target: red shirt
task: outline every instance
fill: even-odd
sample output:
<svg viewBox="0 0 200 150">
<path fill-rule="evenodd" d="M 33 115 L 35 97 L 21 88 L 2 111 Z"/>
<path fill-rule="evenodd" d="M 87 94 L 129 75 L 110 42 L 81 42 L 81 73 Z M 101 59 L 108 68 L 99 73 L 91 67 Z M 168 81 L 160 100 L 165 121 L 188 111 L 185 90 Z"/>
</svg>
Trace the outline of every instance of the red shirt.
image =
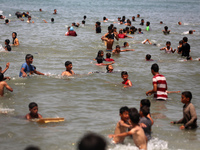
<svg viewBox="0 0 200 150">
<path fill-rule="evenodd" d="M 118 34 L 118 38 L 124 38 L 128 36 L 124 34 Z"/>
<path fill-rule="evenodd" d="M 112 62 L 110 61 L 114 61 L 114 59 L 110 58 L 106 58 L 105 61 Z"/>
</svg>

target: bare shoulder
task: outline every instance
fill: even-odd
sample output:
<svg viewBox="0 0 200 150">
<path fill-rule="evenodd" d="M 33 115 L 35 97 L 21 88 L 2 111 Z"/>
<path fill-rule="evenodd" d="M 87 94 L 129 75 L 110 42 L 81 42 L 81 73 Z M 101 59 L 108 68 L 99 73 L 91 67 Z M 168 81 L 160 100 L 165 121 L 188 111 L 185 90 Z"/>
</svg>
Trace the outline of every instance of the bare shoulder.
<svg viewBox="0 0 200 150">
<path fill-rule="evenodd" d="M 38 118 L 40 119 L 43 118 L 41 114 L 38 114 Z"/>
<path fill-rule="evenodd" d="M 28 120 L 32 119 L 31 118 L 29 113 L 24 117 Z"/>
</svg>

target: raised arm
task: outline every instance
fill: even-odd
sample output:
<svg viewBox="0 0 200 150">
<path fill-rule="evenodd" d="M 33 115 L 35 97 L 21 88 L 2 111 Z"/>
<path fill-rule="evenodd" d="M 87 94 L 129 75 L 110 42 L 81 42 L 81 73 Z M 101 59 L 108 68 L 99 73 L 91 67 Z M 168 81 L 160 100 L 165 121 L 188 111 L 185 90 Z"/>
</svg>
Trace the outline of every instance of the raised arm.
<svg viewBox="0 0 200 150">
<path fill-rule="evenodd" d="M 10 65 L 9 61 L 6 65 L 6 68 L 0 73 L 4 74 L 8 69 Z"/>
</svg>

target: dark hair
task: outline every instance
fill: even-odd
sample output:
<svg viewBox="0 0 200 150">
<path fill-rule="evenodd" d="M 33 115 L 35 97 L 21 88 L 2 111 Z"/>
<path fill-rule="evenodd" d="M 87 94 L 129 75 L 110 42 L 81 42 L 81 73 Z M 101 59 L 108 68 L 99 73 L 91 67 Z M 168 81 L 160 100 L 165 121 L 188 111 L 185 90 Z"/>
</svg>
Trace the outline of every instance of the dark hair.
<svg viewBox="0 0 200 150">
<path fill-rule="evenodd" d="M 187 37 L 183 37 L 183 41 L 186 42 L 188 41 L 188 38 Z"/>
<path fill-rule="evenodd" d="M 38 103 L 32 102 L 30 103 L 29 104 L 29 109 L 31 109 L 35 107 L 35 106 L 39 106 L 36 104 Z"/>
<path fill-rule="evenodd" d="M 17 37 L 17 33 L 15 32 L 11 33 L 13 34 L 14 33 L 15 34 L 15 38 L 13 38 L 13 40 L 12 44 L 14 44 L 14 41 Z"/>
<path fill-rule="evenodd" d="M 189 30 L 189 34 L 193 34 L 193 30 Z"/>
<path fill-rule="evenodd" d="M 128 75 L 127 71 L 122 71 L 121 74 L 121 76 L 126 75 Z"/>
<path fill-rule="evenodd" d="M 106 17 L 103 17 L 103 20 L 106 20 Z"/>
<path fill-rule="evenodd" d="M 51 22 L 54 22 L 54 18 L 51 18 Z"/>
<path fill-rule="evenodd" d="M 31 16 L 28 16 L 28 18 L 31 18 Z"/>
<path fill-rule="evenodd" d="M 108 30 L 112 30 L 112 26 L 110 26 L 109 25 Z"/>
<path fill-rule="evenodd" d="M 106 53 L 106 58 L 110 58 L 111 57 L 111 53 Z"/>
<path fill-rule="evenodd" d="M 87 18 L 85 14 L 83 18 L 84 18 L 84 20 Z"/>
<path fill-rule="evenodd" d="M 3 81 L 4 77 L 3 73 L 0 73 L 0 81 Z"/>
<path fill-rule="evenodd" d="M 9 23 L 9 20 L 7 19 L 6 18 L 5 23 Z"/>
<path fill-rule="evenodd" d="M 97 57 L 96 58 L 98 64 L 103 63 L 104 59 L 105 58 L 99 56 Z"/>
<path fill-rule="evenodd" d="M 137 109 L 134 107 L 130 108 L 129 109 L 129 113 L 133 113 L 131 112 L 135 113 L 139 113 Z"/>
<path fill-rule="evenodd" d="M 171 45 L 171 43 L 172 42 L 168 41 L 167 40 L 166 45 L 169 44 Z"/>
<path fill-rule="evenodd" d="M 25 150 L 40 150 L 40 148 L 36 146 L 31 145 L 27 147 L 26 146 Z"/>
<path fill-rule="evenodd" d="M 141 109 L 141 111 L 144 117 L 145 116 L 146 117 L 150 112 L 150 110 L 148 106 L 142 106 Z"/>
<path fill-rule="evenodd" d="M 143 29 L 139 28 L 138 31 L 141 32 L 142 30 Z"/>
<path fill-rule="evenodd" d="M 118 45 L 116 45 L 116 48 L 120 48 L 120 46 Z"/>
<path fill-rule="evenodd" d="M 100 26 L 102 24 L 100 22 L 96 22 L 96 24 Z"/>
<path fill-rule="evenodd" d="M 142 99 L 140 102 L 142 106 L 146 106 L 150 107 L 151 105 L 150 101 L 148 100 L 150 99 Z"/>
<path fill-rule="evenodd" d="M 100 56 L 101 54 L 102 52 L 103 54 L 103 50 L 99 50 L 97 54 L 97 57 L 102 57 Z"/>
<path fill-rule="evenodd" d="M 9 45 L 10 41 L 11 40 L 7 39 L 4 41 L 8 44 L 6 45 Z"/>
<path fill-rule="evenodd" d="M 107 143 L 104 138 L 99 135 L 98 135 L 94 133 L 89 133 L 87 134 L 86 134 L 79 140 L 78 145 L 78 150 L 106 150 Z"/>
<path fill-rule="evenodd" d="M 147 60 L 150 60 L 151 59 L 151 55 L 149 54 L 147 54 L 146 57 Z"/>
<path fill-rule="evenodd" d="M 113 30 L 114 25 L 112 24 L 109 25 L 112 27 Z"/>
<path fill-rule="evenodd" d="M 140 119 L 140 115 L 139 115 L 138 111 L 130 111 L 129 116 L 132 123 L 138 124 Z M 137 109 L 136 108 L 136 110 L 137 110 Z"/>
<path fill-rule="evenodd" d="M 152 63 L 151 70 L 153 70 L 155 72 L 159 72 L 159 67 L 155 62 L 153 65 Z"/>
<path fill-rule="evenodd" d="M 168 26 L 166 26 L 163 28 L 167 31 L 168 30 Z"/>
<path fill-rule="evenodd" d="M 191 102 L 192 97 L 192 93 L 189 91 L 185 91 L 181 93 L 183 94 L 182 95 L 186 96 L 185 97 L 190 99 Z"/>
<path fill-rule="evenodd" d="M 65 64 L 65 66 L 67 66 L 73 63 L 70 61 L 66 61 Z"/>
<path fill-rule="evenodd" d="M 124 106 L 120 108 L 119 113 L 122 114 L 126 111 L 130 112 L 129 111 L 129 108 L 126 106 Z"/>
<path fill-rule="evenodd" d="M 28 54 L 25 56 L 25 60 L 31 58 L 33 58 L 33 55 L 32 54 Z"/>
<path fill-rule="evenodd" d="M 127 42 L 124 42 L 124 48 L 126 46 Z"/>
<path fill-rule="evenodd" d="M 180 39 L 179 44 L 183 44 L 183 40 L 181 40 Z"/>
<path fill-rule="evenodd" d="M 85 20 L 82 20 L 82 24 L 85 24 Z"/>
<path fill-rule="evenodd" d="M 149 20 L 148 22 L 147 20 L 146 25 L 149 26 L 150 24 Z"/>
</svg>

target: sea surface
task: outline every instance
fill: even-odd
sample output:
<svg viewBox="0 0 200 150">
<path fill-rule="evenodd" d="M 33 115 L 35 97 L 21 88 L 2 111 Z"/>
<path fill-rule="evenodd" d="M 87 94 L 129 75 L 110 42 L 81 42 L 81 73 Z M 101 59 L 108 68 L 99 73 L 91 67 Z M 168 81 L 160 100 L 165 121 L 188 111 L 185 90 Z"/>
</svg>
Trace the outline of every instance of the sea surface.
<svg viewBox="0 0 200 150">
<path fill-rule="evenodd" d="M 77 142 L 86 132 L 95 132 L 103 136 L 108 141 L 108 150 L 138 150 L 131 138 L 126 138 L 124 145 L 113 145 L 107 135 L 113 133 L 117 122 L 120 120 L 119 114 L 119 110 L 121 106 L 135 107 L 139 109 L 140 100 L 146 98 L 150 99 L 151 103 L 151 113 L 155 122 L 152 128 L 152 135 L 153 139 L 148 143 L 148 150 L 200 150 L 200 130 L 180 130 L 178 125 L 171 125 L 170 121 L 178 120 L 182 118 L 182 112 L 181 93 L 177 93 L 169 94 L 169 99 L 165 102 L 155 101 L 152 96 L 145 96 L 146 91 L 152 89 L 152 76 L 150 68 L 153 63 L 158 63 L 160 69 L 160 73 L 166 77 L 169 91 L 183 91 L 187 90 L 191 91 L 193 95 L 192 102 L 195 106 L 198 118 L 200 118 L 200 103 L 199 99 L 200 79 L 200 62 L 195 60 L 200 57 L 200 20 L 199 16 L 200 12 L 200 0 L 142 0 L 138 1 L 134 0 L 100 0 L 98 1 L 87 0 L 0 0 L 0 12 L 10 20 L 9 26 L 4 24 L 4 20 L 0 20 L 0 66 L 4 69 L 7 62 L 10 62 L 10 67 L 4 75 L 12 78 L 7 83 L 13 88 L 13 92 L 5 91 L 4 97 L 0 97 L 0 109 L 7 108 L 15 110 L 6 114 L 0 114 L 0 150 L 10 149 L 15 150 L 22 150 L 29 145 L 34 145 L 38 146 L 43 150 L 75 150 L 77 147 Z M 119 40 L 114 42 L 113 49 L 117 45 L 122 46 L 125 41 L 130 43 L 130 48 L 136 51 L 124 52 L 119 55 L 113 55 L 112 58 L 115 59 L 114 70 L 119 72 L 110 74 L 102 73 L 96 73 L 88 75 L 88 72 L 98 71 L 105 72 L 105 67 L 96 66 L 93 60 L 96 56 L 98 51 L 106 49 L 101 37 L 107 32 L 107 27 L 114 22 L 116 22 L 118 17 L 126 16 L 127 20 L 140 13 L 140 18 L 136 18 L 136 21 L 131 23 L 137 28 L 142 28 L 144 35 L 133 34 L 134 39 L 128 38 Z M 179 42 L 184 36 L 188 37 L 191 48 L 191 55 L 194 61 L 185 61 L 177 53 L 171 54 L 167 54 L 158 49 L 165 46 L 166 41 L 171 41 L 171 48 L 177 48 Z M 58 123 L 39 124 L 25 120 L 24 116 L 29 112 L 28 105 L 31 101 L 39 104 L 39 112 L 44 118 L 51 117 L 64 117 L 66 121 Z M 49 75 L 43 76 L 36 75 L 23 78 L 18 77 L 21 66 L 25 61 L 25 54 L 34 54 L 33 66 L 34 64 L 39 71 Z M 17 32 L 20 45 L 17 47 L 12 47 L 12 52 L 6 52 L 3 50 L 5 38 L 12 40 L 12 32 Z M 74 28 L 78 35 L 77 37 L 66 37 L 67 28 L 72 22 L 81 23 L 85 14 L 87 17 L 85 27 Z M 73 64 L 73 69 L 77 76 L 61 78 L 61 73 L 65 70 L 64 61 L 71 61 Z M 26 17 L 24 22 L 17 19 L 15 15 L 15 11 L 25 12 L 29 11 L 35 24 L 28 24 Z M 123 88 L 120 71 L 127 71 L 133 84 L 132 88 Z M 95 21 L 101 21 L 105 15 L 109 19 L 107 23 L 101 22 L 102 34 L 95 34 Z M 151 22 L 152 31 L 146 33 L 145 26 L 139 26 L 141 19 Z M 171 31 L 170 35 L 165 35 L 161 32 L 167 25 Z M 140 43 L 147 38 L 158 46 Z M 146 54 L 151 54 L 154 61 L 150 62 L 145 61 Z M 127 26 L 114 23 L 118 30 Z M 195 30 L 193 36 L 185 33 L 190 30 Z M 57 14 L 53 15 L 53 9 L 57 9 Z M 54 23 L 49 22 L 51 18 L 55 19 Z M 182 21 L 182 25 L 178 25 L 178 21 Z M 44 23 L 44 19 L 49 23 Z M 40 7 L 43 11 L 39 12 Z M 159 23 L 163 20 L 163 24 Z"/>
</svg>

